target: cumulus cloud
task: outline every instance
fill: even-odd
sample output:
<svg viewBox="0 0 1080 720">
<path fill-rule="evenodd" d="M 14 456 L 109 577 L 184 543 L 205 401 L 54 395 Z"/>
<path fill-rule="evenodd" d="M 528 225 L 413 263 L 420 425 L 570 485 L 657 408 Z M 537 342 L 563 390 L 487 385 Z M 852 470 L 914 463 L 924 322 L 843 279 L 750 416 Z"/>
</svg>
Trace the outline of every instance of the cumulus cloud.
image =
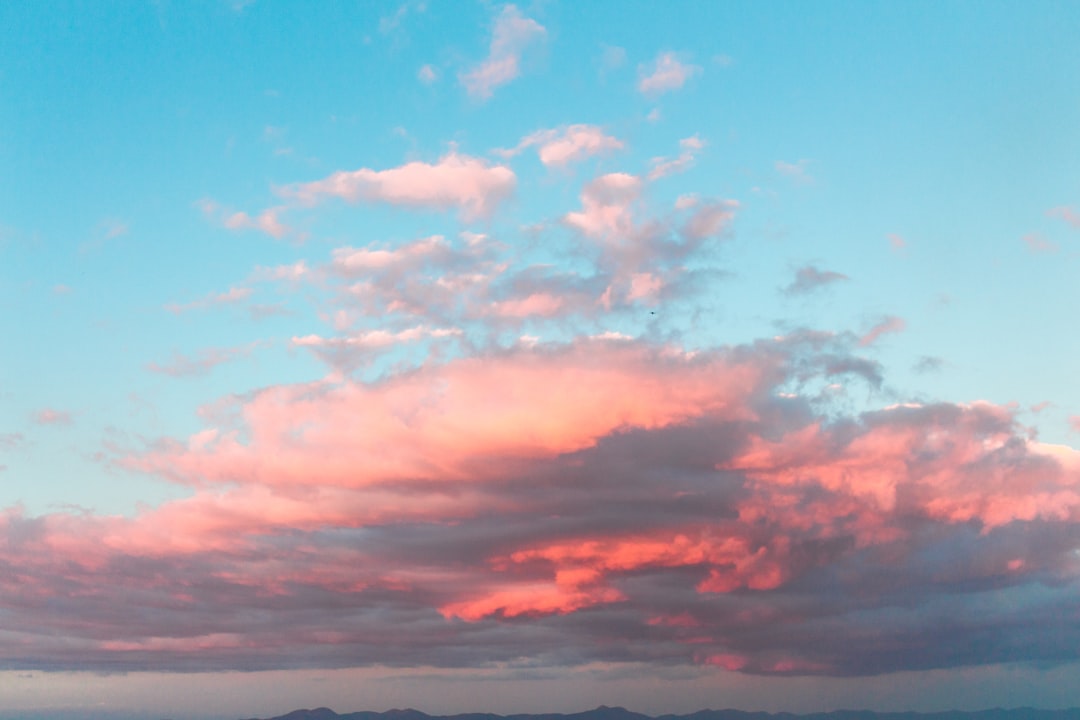
<svg viewBox="0 0 1080 720">
<path fill-rule="evenodd" d="M 846 275 L 832 271 L 821 270 L 812 265 L 807 265 L 796 270 L 795 277 L 791 283 L 783 289 L 785 295 L 805 295 L 832 284 L 850 279 Z"/>
<path fill-rule="evenodd" d="M 655 61 L 647 68 L 643 66 L 640 70 L 640 76 L 637 89 L 645 95 L 654 96 L 682 88 L 688 79 L 701 72 L 701 67 L 680 61 L 676 53 L 666 52 L 658 55 Z"/>
<path fill-rule="evenodd" d="M 586 185 L 581 194 L 582 206 L 581 212 L 569 212 L 563 218 L 564 222 L 588 236 L 596 238 L 612 237 L 627 234 L 632 227 L 632 216 L 631 205 L 639 197 L 642 185 L 641 179 L 636 176 L 624 173 L 609 173 L 596 178 Z"/>
<path fill-rule="evenodd" d="M 451 152 L 433 164 L 418 161 L 381 171 L 364 168 L 353 171 L 339 171 L 322 180 L 288 186 L 280 190 L 284 196 L 306 205 L 313 205 L 328 197 L 335 197 L 351 202 L 379 202 L 409 207 L 442 210 L 457 209 L 466 220 L 488 216 L 513 193 L 517 178 L 508 167 L 490 164 L 483 160 Z"/>
<path fill-rule="evenodd" d="M 534 20 L 526 17 L 513 5 L 505 5 L 495 22 L 487 58 L 475 67 L 459 76 L 459 80 L 470 96 L 482 100 L 490 98 L 496 88 L 508 83 L 519 76 L 522 53 L 531 45 L 547 36 L 545 28 Z"/>
<path fill-rule="evenodd" d="M 503 157 L 513 157 L 529 146 L 538 146 L 538 156 L 545 166 L 564 167 L 570 163 L 579 162 L 595 155 L 607 153 L 624 148 L 623 142 L 614 137 L 605 134 L 602 128 L 595 126 L 578 124 L 561 128 L 537 131 L 523 138 L 514 149 L 495 151 Z"/>
</svg>

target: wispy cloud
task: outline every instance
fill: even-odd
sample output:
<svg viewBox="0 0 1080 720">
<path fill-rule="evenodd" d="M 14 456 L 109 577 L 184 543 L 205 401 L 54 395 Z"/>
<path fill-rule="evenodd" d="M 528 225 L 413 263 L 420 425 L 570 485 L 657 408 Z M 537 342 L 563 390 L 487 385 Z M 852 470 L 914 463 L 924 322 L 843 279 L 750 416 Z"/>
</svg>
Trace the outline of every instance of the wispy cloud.
<svg viewBox="0 0 1080 720">
<path fill-rule="evenodd" d="M 652 166 L 646 178 L 651 181 L 683 172 L 693 165 L 698 153 L 705 147 L 706 143 L 696 135 L 680 140 L 680 154 L 674 158 L 657 157 L 652 159 L 651 164 Z"/>
<path fill-rule="evenodd" d="M 796 270 L 795 277 L 791 283 L 783 289 L 785 295 L 805 295 L 834 283 L 848 280 L 849 276 L 833 271 L 821 270 L 812 265 L 807 265 Z"/>
<path fill-rule="evenodd" d="M 1080 213 L 1074 206 L 1058 206 L 1047 211 L 1047 215 L 1061 219 L 1069 225 L 1074 228 L 1080 229 Z"/>
<path fill-rule="evenodd" d="M 217 348 L 206 348 L 199 351 L 192 357 L 174 350 L 171 360 L 163 363 L 151 362 L 146 365 L 146 369 L 152 372 L 178 378 L 194 377 L 206 375 L 217 366 L 250 355 L 254 345 L 239 347 Z"/>
<path fill-rule="evenodd" d="M 1030 233 L 1023 236 L 1022 240 L 1029 251 L 1034 254 L 1050 254 L 1055 253 L 1060 249 L 1056 244 L 1035 233 Z"/>
<path fill-rule="evenodd" d="M 625 144 L 618 139 L 606 134 L 601 127 L 580 124 L 553 129 L 541 130 L 531 134 L 522 139 L 517 146 L 511 149 L 494 151 L 502 157 L 513 157 L 529 147 L 537 146 L 539 159 L 545 166 L 564 167 L 570 163 L 579 162 L 589 157 L 623 149 Z"/>
<path fill-rule="evenodd" d="M 423 83 L 429 85 L 437 81 L 439 77 L 439 72 L 435 67 L 429 64 L 426 64 L 421 66 L 417 73 L 417 78 Z"/>
<path fill-rule="evenodd" d="M 876 324 L 860 337 L 859 342 L 860 346 L 870 346 L 877 342 L 883 335 L 903 332 L 907 326 L 906 321 L 899 317 L 891 316 L 885 318 Z"/>
<path fill-rule="evenodd" d="M 34 422 L 40 425 L 68 425 L 72 424 L 72 418 L 69 412 L 63 410 L 52 408 L 43 408 L 33 413 L 33 418 Z"/>
<path fill-rule="evenodd" d="M 528 47 L 546 36 L 546 29 L 533 19 L 525 17 L 515 5 L 505 5 L 495 20 L 488 57 L 474 68 L 460 75 L 459 79 L 469 95 L 480 100 L 485 100 L 491 97 L 495 89 L 510 82 L 520 75 L 521 55 Z"/>
<path fill-rule="evenodd" d="M 245 287 L 233 287 L 226 291 L 209 294 L 197 300 L 187 303 L 170 303 L 165 306 L 165 310 L 174 314 L 178 314 L 196 310 L 204 310 L 216 306 L 236 304 L 248 298 L 253 292 L 251 288 Z"/>
<path fill-rule="evenodd" d="M 197 206 L 208 219 L 230 230 L 257 230 L 278 239 L 294 234 L 294 230 L 281 220 L 281 215 L 288 209 L 284 206 L 278 206 L 269 208 L 254 216 L 242 211 L 229 211 L 213 200 L 203 199 L 198 202 Z"/>
<path fill-rule="evenodd" d="M 638 84 L 638 90 L 647 96 L 655 96 L 682 88 L 689 79 L 702 71 L 701 67 L 680 61 L 676 53 L 666 52 L 658 55 L 655 61 L 648 67 L 644 66 L 640 67 L 640 76 Z"/>
<path fill-rule="evenodd" d="M 13 433 L 0 433 L 0 450 L 15 450 L 24 447 L 27 441 L 23 433 L 15 432 Z"/>
<path fill-rule="evenodd" d="M 805 185 L 813 183 L 814 179 L 808 172 L 810 161 L 805 159 L 801 159 L 794 163 L 782 161 L 777 161 L 774 165 L 777 172 L 797 183 Z"/>
</svg>

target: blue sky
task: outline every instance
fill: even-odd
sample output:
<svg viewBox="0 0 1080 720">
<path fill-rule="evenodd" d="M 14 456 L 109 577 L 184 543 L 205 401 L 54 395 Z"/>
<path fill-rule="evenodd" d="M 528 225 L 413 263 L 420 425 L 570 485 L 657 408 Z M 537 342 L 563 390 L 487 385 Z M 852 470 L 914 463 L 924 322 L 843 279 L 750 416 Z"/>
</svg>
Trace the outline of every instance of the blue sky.
<svg viewBox="0 0 1080 720">
<path fill-rule="evenodd" d="M 1079 391 L 1074 380 L 1080 218 L 1080 56 L 1072 49 L 1080 11 L 1074 3 L 402 3 L 160 2 L 5 2 L 0 10 L 7 37 L 0 52 L 0 303 L 0 509 L 9 535 L 3 561 L 54 609 L 29 613 L 12 599 L 0 633 L 32 626 L 1 659 L 17 707 L 37 707 L 46 682 L 134 698 L 148 681 L 211 687 L 218 672 L 255 671 L 234 712 L 272 683 L 290 710 L 288 671 L 349 673 L 349 684 L 398 668 L 423 709 L 434 712 L 448 672 L 461 689 L 502 680 L 501 710 L 528 709 L 583 664 L 601 676 L 580 698 L 632 705 L 634 673 L 676 672 L 669 701 L 708 705 L 711 688 L 725 687 L 751 709 L 822 687 L 822 708 L 855 696 L 866 706 L 905 706 L 887 692 L 891 679 L 981 707 L 970 678 L 993 678 L 998 688 L 1039 687 L 1017 703 L 1069 705 L 1075 655 L 1043 642 L 1075 596 Z M 762 603 L 786 614 L 797 596 L 825 604 L 842 576 L 880 583 L 875 567 L 900 555 L 914 585 L 832 619 L 848 646 L 819 656 L 806 649 L 819 625 L 784 646 L 762 626 L 743 637 L 710 616 L 726 602 Z M 980 606 L 1017 634 L 994 652 L 951 654 L 927 641 L 886 662 L 882 647 L 859 647 L 861 615 L 911 606 L 915 616 L 886 622 L 904 639 Z M 359 635 L 328 640 L 338 601 L 441 628 L 448 639 L 380 658 Z M 93 573 L 128 598 L 154 592 L 193 607 L 165 619 L 131 599 L 147 625 L 136 631 L 113 625 Z M 634 640 L 622 661 L 602 650 L 606 631 L 590 630 L 572 652 L 554 654 L 540 638 L 617 622 Z M 626 479 L 622 490 L 596 486 L 600 511 L 562 486 L 563 463 Z M 250 592 L 289 598 L 277 621 L 297 636 L 267 649 Z M 502 543 L 499 527 L 558 500 L 570 521 Z M 656 503 L 690 493 L 742 525 L 683 516 Z M 690 585 L 662 602 L 648 583 L 674 573 Z M 710 466 L 720 479 L 681 487 L 687 466 Z M 365 558 L 349 590 L 336 569 L 355 551 Z M 662 629 L 671 648 L 649 654 L 641 642 Z M 531 687 L 514 673 L 541 667 L 550 679 Z M 210 712 L 208 705 L 178 698 L 175 714 Z M 930 472 L 915 465 L 939 452 L 952 459 Z M 748 529 L 761 511 L 772 525 L 765 537 Z M 275 560 L 273 572 L 230 545 Z M 160 585 L 128 569 L 145 562 Z M 47 636 L 73 643 L 68 660 Z M 780 709 L 819 709 L 794 698 Z M 262 648 L 258 663 L 236 647 Z"/>
</svg>

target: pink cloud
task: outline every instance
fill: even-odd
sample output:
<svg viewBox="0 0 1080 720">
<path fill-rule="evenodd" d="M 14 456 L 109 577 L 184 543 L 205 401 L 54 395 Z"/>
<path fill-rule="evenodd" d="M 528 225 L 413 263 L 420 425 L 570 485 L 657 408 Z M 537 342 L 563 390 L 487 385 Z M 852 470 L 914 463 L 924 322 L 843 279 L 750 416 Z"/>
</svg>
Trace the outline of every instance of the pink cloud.
<svg viewBox="0 0 1080 720">
<path fill-rule="evenodd" d="M 652 166 L 646 178 L 651 181 L 683 172 L 693 165 L 698 152 L 705 147 L 705 142 L 696 135 L 680 140 L 681 154 L 673 159 L 658 157 L 651 161 Z"/>
<path fill-rule="evenodd" d="M 562 167 L 574 162 L 579 162 L 591 156 L 623 149 L 624 143 L 616 138 L 605 134 L 603 130 L 596 126 L 577 124 L 558 129 L 542 130 L 527 136 L 513 149 L 498 151 L 503 157 L 511 157 L 531 146 L 538 146 L 538 155 L 542 163 L 547 166 Z"/>
<path fill-rule="evenodd" d="M 1054 243 L 1046 239 L 1035 233 L 1030 233 L 1021 238 L 1029 251 L 1034 254 L 1047 253 L 1054 253 L 1058 251 L 1058 246 Z"/>
<path fill-rule="evenodd" d="M 282 223 L 279 216 L 285 208 L 281 207 L 275 207 L 264 211 L 254 218 L 243 212 L 235 212 L 224 219 L 223 224 L 226 228 L 234 230 L 243 230 L 252 229 L 260 231 L 279 239 L 293 232 L 292 228 Z"/>
<path fill-rule="evenodd" d="M 1060 607 L 1075 607 L 1075 552 L 1080 516 L 1080 451 L 1029 440 L 1009 408 L 986 403 L 901 404 L 854 413 L 790 391 L 814 380 L 835 380 L 829 368 L 858 366 L 851 335 L 805 332 L 737 347 L 693 351 L 623 339 L 584 339 L 557 345 L 534 342 L 392 372 L 374 382 L 338 379 L 264 388 L 203 410 L 207 427 L 183 440 L 162 439 L 120 460 L 127 467 L 187 483 L 192 494 L 124 517 L 62 511 L 33 518 L 17 507 L 0 510 L 0 607 L 13 629 L 0 657 L 12 666 L 31 658 L 47 669 L 191 669 L 242 669 L 386 664 L 461 667 L 526 659 L 554 666 L 618 658 L 665 666 L 710 664 L 740 673 L 848 675 L 984 664 L 989 643 L 999 661 L 1059 661 L 1061 643 L 1080 641 L 1080 630 L 1060 622 Z"/>
<path fill-rule="evenodd" d="M 422 83 L 429 85 L 437 81 L 439 76 L 438 72 L 431 64 L 425 64 L 418 70 L 417 77 Z"/>
<path fill-rule="evenodd" d="M 376 353 L 402 344 L 412 343 L 427 339 L 434 340 L 461 336 L 462 330 L 455 328 L 432 328 L 416 326 L 395 332 L 382 329 L 360 331 L 341 337 L 326 338 L 315 334 L 292 338 L 291 342 L 292 346 L 309 348 L 332 366 L 348 371 L 356 368 L 373 358 Z"/>
<path fill-rule="evenodd" d="M 296 282 L 310 277 L 312 273 L 305 260 L 301 260 L 294 263 L 269 267 L 257 266 L 250 277 L 253 282 Z"/>
<path fill-rule="evenodd" d="M 211 293 L 199 299 L 186 304 L 170 303 L 165 306 L 166 310 L 174 314 L 179 314 L 190 311 L 207 309 L 215 306 L 235 304 L 247 299 L 253 292 L 251 288 L 243 287 L 233 287 L 226 291 L 218 293 Z"/>
<path fill-rule="evenodd" d="M 522 53 L 535 42 L 544 38 L 546 34 L 545 28 L 534 20 L 523 16 L 516 6 L 509 4 L 503 7 L 495 22 L 487 58 L 477 66 L 459 76 L 459 80 L 470 96 L 482 100 L 490 98 L 496 88 L 508 83 L 519 76 Z"/>
<path fill-rule="evenodd" d="M 392 478 L 457 476 L 474 457 L 542 457 L 589 447 L 599 437 L 619 427 L 657 427 L 677 422 L 751 390 L 757 369 L 746 364 L 732 367 L 712 385 L 701 381 L 717 369 L 676 355 L 660 365 L 661 378 L 649 376 L 657 358 L 639 345 L 598 341 L 561 349 L 548 356 L 522 351 L 495 360 L 465 359 L 376 386 L 348 383 L 302 400 L 311 390 L 280 388 L 262 393 L 246 410 L 253 442 L 243 446 L 225 435 L 182 451 L 147 456 L 139 465 L 196 481 L 257 479 L 262 482 L 306 484 L 308 451 L 287 440 L 289 436 L 315 447 L 329 465 L 318 474 L 325 483 L 338 475 L 332 468 L 354 467 L 338 481 L 346 486 L 361 486 Z M 416 328 L 402 333 L 366 333 L 354 341 L 366 347 L 417 339 L 434 331 Z M 293 340 L 298 345 L 315 347 L 336 342 L 315 336 Z M 441 389 L 435 398 L 425 397 L 433 382 Z"/>
<path fill-rule="evenodd" d="M 872 345 L 885 334 L 897 333 L 902 332 L 906 329 L 906 323 L 902 318 L 889 316 L 875 325 L 862 336 L 859 338 L 859 344 L 864 347 Z"/>
<path fill-rule="evenodd" d="M 580 212 L 567 213 L 563 218 L 564 222 L 590 237 L 599 238 L 618 236 L 628 233 L 632 227 L 632 217 L 630 206 L 639 196 L 642 184 L 639 177 L 622 173 L 610 173 L 599 177 L 587 184 L 581 193 L 582 208 Z"/>
<path fill-rule="evenodd" d="M 679 60 L 675 53 L 667 52 L 659 54 L 650 69 L 642 68 L 641 76 L 638 83 L 638 90 L 647 95 L 657 95 L 682 88 L 688 79 L 702 71 L 699 66 L 684 63 Z"/>
<path fill-rule="evenodd" d="M 654 274 L 645 272 L 647 273 L 635 273 L 631 278 L 631 284 L 628 296 L 629 301 L 640 301 L 655 302 L 664 286 L 663 279 Z"/>
<path fill-rule="evenodd" d="M 1080 229 L 1080 213 L 1073 206 L 1058 206 L 1047 211 L 1047 216 L 1056 217 L 1062 220 L 1074 228 Z"/>
<path fill-rule="evenodd" d="M 493 166 L 483 160 L 451 152 L 434 164 L 412 162 L 399 167 L 381 171 L 364 168 L 354 171 L 340 171 L 322 180 L 288 186 L 281 191 L 283 195 L 309 205 L 317 203 L 326 197 L 336 197 L 351 202 L 383 202 L 394 205 L 442 210 L 457 208 L 466 220 L 489 216 L 514 191 L 516 176 L 508 167 L 497 165 Z"/>
<path fill-rule="evenodd" d="M 62 410 L 51 408 L 44 408 L 33 414 L 34 422 L 41 425 L 70 425 L 72 422 L 72 418 L 69 412 Z"/>
<path fill-rule="evenodd" d="M 413 267 L 419 262 L 434 258 L 445 257 L 450 251 L 449 245 L 440 234 L 404 244 L 395 249 L 354 248 L 348 247 L 334 249 L 332 265 L 336 270 L 349 274 L 361 274 L 373 271 L 383 271 L 406 267 Z"/>
<path fill-rule="evenodd" d="M 502 317 L 523 318 L 535 316 L 548 317 L 556 315 L 564 308 L 566 302 L 564 298 L 545 292 L 536 292 L 520 298 L 513 298 L 493 303 L 490 310 L 491 314 Z"/>
</svg>

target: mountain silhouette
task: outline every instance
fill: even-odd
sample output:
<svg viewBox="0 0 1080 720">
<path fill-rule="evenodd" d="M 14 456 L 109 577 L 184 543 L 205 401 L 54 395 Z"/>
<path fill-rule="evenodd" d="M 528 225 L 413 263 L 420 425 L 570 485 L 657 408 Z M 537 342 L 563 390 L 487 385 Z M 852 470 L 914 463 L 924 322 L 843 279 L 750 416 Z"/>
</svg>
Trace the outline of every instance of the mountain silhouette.
<svg viewBox="0 0 1080 720">
<path fill-rule="evenodd" d="M 394 709 L 383 712 L 365 711 L 340 714 L 326 707 L 297 710 L 278 717 L 251 720 L 1080 720 L 1080 708 L 1049 710 L 1029 708 L 1003 709 L 999 708 L 977 711 L 948 711 L 928 713 L 906 712 L 878 712 L 866 710 L 840 710 L 828 712 L 803 714 L 752 712 L 731 709 L 717 710 L 707 709 L 684 715 L 668 714 L 652 716 L 634 712 L 622 707 L 603 706 L 577 713 L 523 714 L 501 715 L 489 713 L 467 713 L 451 715 L 431 715 L 415 709 Z"/>
</svg>

